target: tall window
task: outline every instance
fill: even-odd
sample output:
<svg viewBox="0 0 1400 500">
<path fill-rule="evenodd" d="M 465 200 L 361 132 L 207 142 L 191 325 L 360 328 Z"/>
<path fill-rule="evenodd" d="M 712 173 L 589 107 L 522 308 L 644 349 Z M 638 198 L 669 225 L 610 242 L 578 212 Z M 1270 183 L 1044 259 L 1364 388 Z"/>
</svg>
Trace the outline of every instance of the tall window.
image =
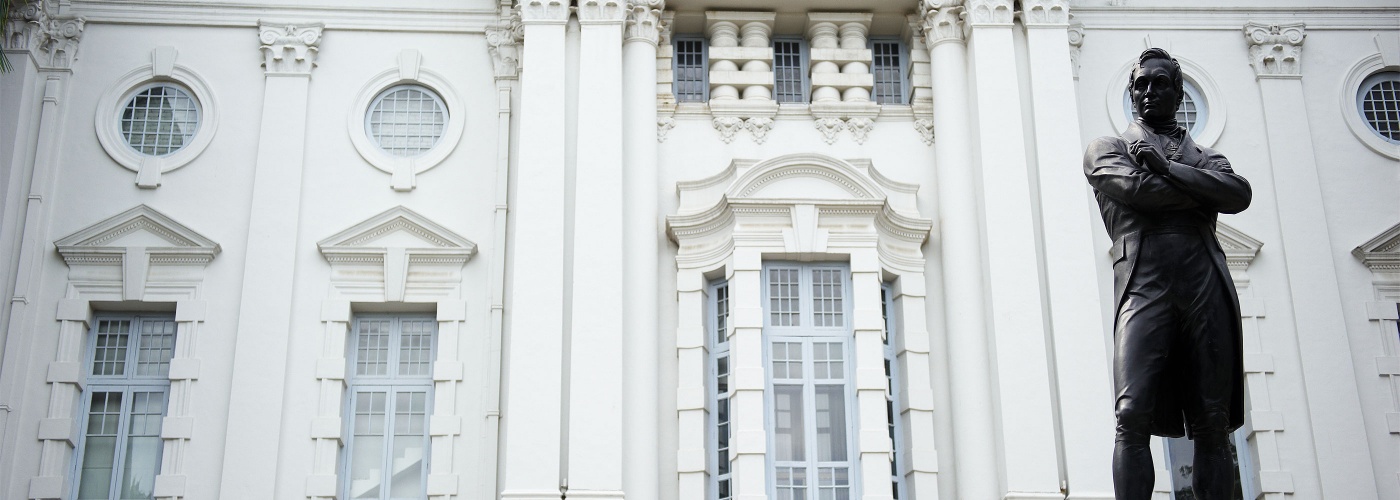
<svg viewBox="0 0 1400 500">
<path fill-rule="evenodd" d="M 711 361 L 709 369 L 713 379 L 709 385 L 710 405 L 714 410 L 710 417 L 711 441 L 709 445 L 712 476 L 711 489 L 713 493 L 709 497 L 716 500 L 728 500 L 732 498 L 731 465 L 729 458 L 730 424 L 730 389 L 729 346 L 726 336 L 729 314 L 728 284 L 724 280 L 710 284 L 709 290 L 710 336 Z"/>
<path fill-rule="evenodd" d="M 391 500 L 425 498 L 429 439 L 427 426 L 433 384 L 432 367 L 437 323 L 432 317 L 402 316 L 364 316 L 355 318 L 348 348 L 350 368 L 347 422 L 349 426 L 346 452 L 344 498 Z"/>
<path fill-rule="evenodd" d="M 708 97 L 708 66 L 706 58 L 706 41 L 704 37 L 696 35 L 681 35 L 675 37 L 674 46 L 674 78 L 673 91 L 678 102 L 705 102 Z"/>
<path fill-rule="evenodd" d="M 905 104 L 905 97 L 902 55 L 902 45 L 898 40 L 880 39 L 874 39 L 870 43 L 873 55 L 871 70 L 874 77 L 874 100 L 880 104 Z"/>
<path fill-rule="evenodd" d="M 765 341 L 769 366 L 768 418 L 774 498 L 781 500 L 847 500 L 856 496 L 853 430 L 855 426 L 851 338 L 849 272 L 844 264 L 769 264 L 764 271 Z"/>
<path fill-rule="evenodd" d="M 781 103 L 808 103 L 807 66 L 805 43 L 801 38 L 787 38 L 779 37 L 773 39 L 775 84 L 774 91 L 774 99 Z"/>
<path fill-rule="evenodd" d="M 889 436 L 892 442 L 891 479 L 894 500 L 903 498 L 903 478 L 899 471 L 905 456 L 901 447 L 903 432 L 900 416 L 901 410 L 898 399 L 899 389 L 898 382 L 900 378 L 894 375 L 898 373 L 898 362 L 895 336 L 897 331 L 896 318 L 894 311 L 894 296 L 891 286 L 887 283 L 881 287 L 881 296 L 882 310 L 886 333 L 884 343 L 884 369 L 887 380 L 886 405 Z"/>
<path fill-rule="evenodd" d="M 160 435 L 170 384 L 168 374 L 176 337 L 176 322 L 169 316 L 128 315 L 95 318 L 89 337 L 86 367 L 87 387 L 83 400 L 85 409 L 78 448 L 77 500 L 152 498 L 155 479 L 159 470 L 163 445 Z"/>
</svg>

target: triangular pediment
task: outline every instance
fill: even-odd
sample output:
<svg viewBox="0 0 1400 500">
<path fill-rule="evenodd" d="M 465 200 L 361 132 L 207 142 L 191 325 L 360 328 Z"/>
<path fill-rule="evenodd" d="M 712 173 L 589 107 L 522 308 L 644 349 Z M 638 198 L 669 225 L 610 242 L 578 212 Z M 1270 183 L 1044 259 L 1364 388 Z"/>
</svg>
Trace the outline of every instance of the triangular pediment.
<svg viewBox="0 0 1400 500">
<path fill-rule="evenodd" d="M 160 212 L 143 204 L 89 226 L 56 241 L 55 245 L 65 257 L 75 252 L 86 252 L 143 247 L 168 253 L 182 253 L 186 252 L 206 254 L 211 256 L 221 251 L 218 244 Z"/>
<path fill-rule="evenodd" d="M 435 253 L 472 255 L 477 246 L 472 242 L 425 217 L 403 206 L 397 206 L 357 224 L 319 242 L 318 247 L 329 257 L 332 253 L 347 252 L 359 253 L 368 250 L 381 250 L 391 248 L 400 248 L 431 251 Z"/>
<path fill-rule="evenodd" d="M 1397 223 L 1356 248 L 1351 253 L 1356 257 L 1362 260 L 1365 265 L 1373 271 L 1381 271 L 1394 272 L 1400 269 L 1400 223 Z"/>
<path fill-rule="evenodd" d="M 1224 223 L 1217 222 L 1216 237 L 1227 259 L 1227 265 L 1232 268 L 1236 268 L 1242 270 L 1247 268 L 1262 247 L 1263 243 L 1239 230 Z"/>
</svg>

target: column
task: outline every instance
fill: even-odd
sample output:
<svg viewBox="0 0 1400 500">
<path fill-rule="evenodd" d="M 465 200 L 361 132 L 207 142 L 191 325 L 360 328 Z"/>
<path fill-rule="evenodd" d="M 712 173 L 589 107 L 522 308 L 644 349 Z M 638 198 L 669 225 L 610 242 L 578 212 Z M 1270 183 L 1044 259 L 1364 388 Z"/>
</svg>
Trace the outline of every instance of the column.
<svg viewBox="0 0 1400 500">
<path fill-rule="evenodd" d="M 877 249 L 869 248 L 853 250 L 850 256 L 853 308 L 853 338 L 855 369 L 855 390 L 857 407 L 847 411 L 858 415 L 856 462 L 863 488 L 861 500 L 890 500 L 894 497 L 890 478 L 892 445 L 887 424 L 886 392 L 887 384 L 884 369 L 884 327 L 883 306 L 881 302 L 882 272 Z"/>
<path fill-rule="evenodd" d="M 623 46 L 622 118 L 624 154 L 623 161 L 624 192 L 623 201 L 624 310 L 625 315 L 624 382 L 624 457 L 623 488 L 632 498 L 659 498 L 659 412 L 659 301 L 662 295 L 657 288 L 659 281 L 659 250 L 664 233 L 658 205 L 657 148 L 656 124 L 657 116 L 657 48 L 662 0 L 631 0 Z"/>
<path fill-rule="evenodd" d="M 1066 487 L 1071 498 L 1112 496 L 1111 455 L 1115 424 L 1111 403 L 1113 396 L 1105 331 L 1101 317 L 1092 224 L 1098 215 L 1092 211 L 1089 190 L 1079 167 L 1082 155 L 1075 82 L 1072 67 L 1067 7 L 1064 0 L 1025 0 L 1022 4 L 1029 59 L 1038 63 L 1030 65 L 1032 103 L 1040 204 L 1041 244 L 1045 262 L 1042 275 L 1048 299 L 1059 421 L 1062 438 L 1059 444 Z"/>
<path fill-rule="evenodd" d="M 1005 496 L 1011 498 L 1060 493 L 1060 487 L 1048 361 L 1046 320 L 1042 306 L 1034 215 L 1023 125 L 1023 107 L 1016 64 L 1013 34 L 1013 0 L 968 0 L 966 20 L 970 28 L 969 52 L 976 91 L 977 143 L 981 162 L 986 268 L 994 357 L 995 397 L 1005 481 Z"/>
<path fill-rule="evenodd" d="M 964 34 L 961 20 L 962 0 L 924 0 L 920 8 L 924 18 L 923 30 L 932 65 L 933 118 L 937 139 L 935 146 L 936 178 L 928 181 L 938 186 L 939 241 L 941 246 L 951 399 L 956 402 L 949 410 L 954 424 L 953 440 L 954 466 L 958 498 L 999 498 L 996 468 L 997 455 L 993 424 L 991 378 L 982 277 L 983 267 L 976 192 L 977 184 L 971 150 L 968 80 Z"/>
<path fill-rule="evenodd" d="M 1377 490 L 1374 482 L 1349 480 L 1356 472 L 1373 470 L 1359 396 L 1343 311 L 1309 122 L 1301 81 L 1301 49 L 1305 36 L 1303 23 L 1269 25 L 1250 22 L 1243 27 L 1264 106 L 1264 121 L 1283 248 L 1282 253 L 1287 274 L 1306 391 L 1308 411 L 1324 498 L 1376 498 Z"/>
<path fill-rule="evenodd" d="M 564 316 L 564 245 L 563 241 L 565 185 L 565 26 L 570 15 L 569 2 L 562 0 L 521 3 L 520 15 L 525 39 L 522 59 L 519 134 L 519 148 L 514 226 L 515 239 L 508 244 L 514 277 L 507 302 L 513 305 L 507 365 L 504 449 L 502 499 L 557 500 L 560 496 L 562 370 Z"/>
<path fill-rule="evenodd" d="M 583 0 L 577 3 L 580 28 L 579 92 L 575 187 L 577 201 L 574 210 L 572 321 L 569 360 L 570 372 L 568 422 L 568 497 L 622 499 L 623 393 L 623 296 L 624 291 L 623 260 L 622 43 L 623 25 L 628 12 L 617 1 Z"/>
<path fill-rule="evenodd" d="M 220 496 L 227 498 L 273 498 L 277 474 L 288 341 L 290 335 L 302 176 L 304 164 L 309 83 L 322 31 L 321 23 L 287 24 L 261 23 L 258 31 L 264 57 L 265 85 L 254 175 L 247 253 L 244 268 L 233 367 Z"/>
</svg>

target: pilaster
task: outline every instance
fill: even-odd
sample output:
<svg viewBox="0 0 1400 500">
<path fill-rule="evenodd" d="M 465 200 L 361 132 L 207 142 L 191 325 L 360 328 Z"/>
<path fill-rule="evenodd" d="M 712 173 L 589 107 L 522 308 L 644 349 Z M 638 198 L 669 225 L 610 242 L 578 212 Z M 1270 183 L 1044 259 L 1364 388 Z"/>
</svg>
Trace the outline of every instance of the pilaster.
<svg viewBox="0 0 1400 500">
<path fill-rule="evenodd" d="M 1040 231 L 1040 245 L 1047 265 L 1041 271 L 1051 333 L 1053 394 L 1061 435 L 1056 444 L 1064 469 L 1062 473 L 1070 498 L 1103 498 L 1112 496 L 1111 455 L 1103 450 L 1111 449 L 1115 424 L 1110 404 L 1113 399 L 1105 332 L 1102 317 L 1092 222 L 1097 215 L 1091 211 L 1088 188 L 1079 169 L 1064 167 L 1078 165 L 1082 157 L 1080 130 L 1066 123 L 1079 123 L 1067 7 L 1065 0 L 1028 0 L 1021 3 L 1029 59 L 1043 63 L 1030 65 L 1032 116 L 1039 197 Z"/>
<path fill-rule="evenodd" d="M 659 332 L 663 331 L 659 323 L 660 297 L 655 293 L 659 279 L 659 252 L 661 240 L 657 166 L 657 60 L 664 4 L 663 0 L 631 0 L 629 6 L 622 50 L 622 138 L 623 280 L 622 309 L 624 318 L 623 385 L 624 402 L 622 419 L 624 464 L 622 488 L 633 498 L 660 498 L 659 413 Z"/>
<path fill-rule="evenodd" d="M 1264 125 L 1272 168 L 1276 205 L 1293 310 L 1308 407 L 1323 497 L 1335 498 L 1376 498 L 1376 482 L 1347 480 L 1347 475 L 1357 470 L 1372 470 L 1372 461 L 1363 418 L 1354 365 L 1322 195 L 1310 121 L 1304 99 L 1300 69 L 1301 47 L 1306 36 L 1304 24 L 1271 25 L 1251 22 L 1243 28 L 1263 103 Z"/>
<path fill-rule="evenodd" d="M 1000 498 L 997 482 L 997 448 L 993 425 L 991 370 L 982 270 L 984 266 L 975 167 L 973 162 L 967 49 L 961 17 L 964 3 L 960 0 L 943 1 L 925 0 L 920 5 L 924 40 L 930 53 L 932 80 L 933 128 L 938 134 L 934 142 L 936 171 L 925 182 L 938 186 L 939 233 L 936 239 L 941 245 L 944 306 L 946 324 L 950 398 L 958 403 L 950 406 L 951 418 L 952 452 L 940 458 L 956 464 L 956 490 L 952 496 L 959 498 Z M 914 497 L 939 494 L 914 484 Z"/>
<path fill-rule="evenodd" d="M 1053 398 L 1045 377 L 1053 377 L 1049 364 L 1047 321 L 1041 286 L 1027 286 L 1027 280 L 1044 281 L 1041 271 L 1027 152 L 1029 139 L 1022 134 L 1023 108 L 1013 38 L 1013 0 L 968 0 L 967 5 L 968 44 L 974 81 L 977 130 L 976 146 L 981 165 L 986 277 L 994 371 L 992 375 L 999 436 L 1001 476 L 1005 478 L 998 496 L 1015 497 L 1058 494 L 1060 490 Z"/>
<path fill-rule="evenodd" d="M 514 239 L 508 247 L 517 278 L 506 302 L 519 305 L 510 315 L 511 330 L 504 414 L 506 418 L 502 470 L 501 498 L 510 499 L 556 499 L 560 497 L 562 400 L 564 311 L 564 240 L 560 238 L 565 226 L 565 91 L 565 28 L 570 16 L 570 2 L 563 0 L 544 0 L 519 4 L 524 42 L 520 76 L 519 147 L 513 216 Z"/>
<path fill-rule="evenodd" d="M 322 30 L 321 23 L 263 22 L 259 26 L 258 38 L 264 58 L 265 80 L 249 225 L 250 244 L 245 259 L 229 399 L 229 415 L 223 462 L 223 477 L 242 479 L 221 482 L 221 496 L 232 498 L 272 498 L 279 470 L 278 455 L 290 327 L 301 202 L 302 171 L 304 166 L 309 83 Z"/>
</svg>

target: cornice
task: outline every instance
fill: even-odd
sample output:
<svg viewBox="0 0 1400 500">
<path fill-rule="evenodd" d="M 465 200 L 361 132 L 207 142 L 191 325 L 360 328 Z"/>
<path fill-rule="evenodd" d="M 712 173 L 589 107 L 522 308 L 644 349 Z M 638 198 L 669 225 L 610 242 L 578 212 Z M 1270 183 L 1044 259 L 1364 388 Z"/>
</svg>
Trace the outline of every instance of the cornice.
<svg viewBox="0 0 1400 500">
<path fill-rule="evenodd" d="M 55 247 L 68 265 L 83 264 L 121 264 L 129 246 L 111 244 L 135 232 L 149 233 L 168 244 L 145 247 L 145 252 L 150 258 L 152 263 L 173 264 L 206 264 L 222 251 L 219 244 L 146 205 L 140 205 L 84 228 L 54 242 Z"/>
<path fill-rule="evenodd" d="M 1400 22 L 1400 7 L 1172 7 L 1140 7 L 1078 6 L 1073 9 L 1074 19 L 1081 22 L 1090 30 L 1161 30 L 1165 29 L 1185 31 L 1206 30 L 1238 30 L 1250 21 L 1281 24 L 1306 19 L 1309 31 L 1332 30 L 1393 30 Z"/>
<path fill-rule="evenodd" d="M 97 24 L 164 25 L 234 27 L 257 27 L 259 18 L 314 19 L 322 20 L 328 29 L 340 31 L 396 31 L 462 33 L 480 33 L 497 21 L 497 11 L 493 9 L 411 8 L 386 3 L 374 8 L 333 5 L 315 6 L 286 6 L 247 3 L 185 0 L 128 0 L 117 2 L 106 0 L 73 0 L 73 9 L 83 15 L 87 22 Z"/>
<path fill-rule="evenodd" d="M 1400 223 L 1397 223 L 1366 242 L 1355 248 L 1352 252 L 1353 256 L 1359 259 L 1373 272 L 1395 273 L 1400 271 Z"/>
</svg>

